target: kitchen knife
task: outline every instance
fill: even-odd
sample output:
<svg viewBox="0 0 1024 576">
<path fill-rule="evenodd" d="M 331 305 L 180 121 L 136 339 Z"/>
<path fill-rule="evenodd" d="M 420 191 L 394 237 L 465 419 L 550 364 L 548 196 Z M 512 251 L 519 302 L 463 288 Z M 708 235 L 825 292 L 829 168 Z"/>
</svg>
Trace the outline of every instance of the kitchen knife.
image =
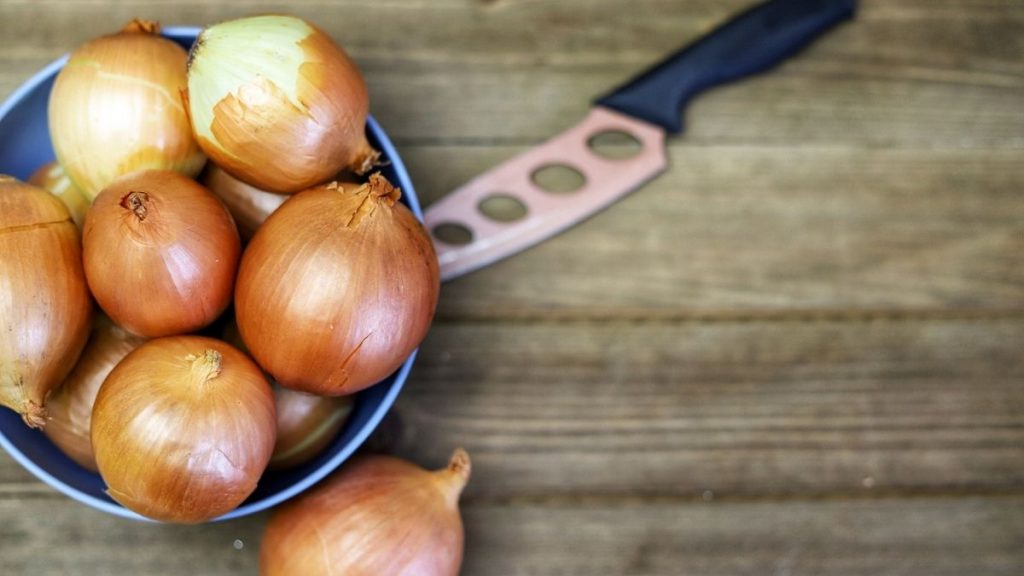
<svg viewBox="0 0 1024 576">
<path fill-rule="evenodd" d="M 600 99 L 581 123 L 488 171 L 428 207 L 424 223 L 433 236 L 443 280 L 452 279 L 521 251 L 597 213 L 662 172 L 668 164 L 664 146 L 665 134 L 683 131 L 682 107 L 698 93 L 717 85 L 770 69 L 840 22 L 853 17 L 857 0 L 771 0 L 747 10 Z M 534 174 L 548 166 L 570 167 L 582 175 L 585 183 L 570 193 L 545 191 L 534 182 Z M 640 152 L 620 160 L 599 155 L 590 148 L 591 139 L 602 133 L 627 133 L 640 144 Z M 512 198 L 527 209 L 522 217 L 509 221 L 489 217 L 481 207 L 489 198 Z"/>
</svg>

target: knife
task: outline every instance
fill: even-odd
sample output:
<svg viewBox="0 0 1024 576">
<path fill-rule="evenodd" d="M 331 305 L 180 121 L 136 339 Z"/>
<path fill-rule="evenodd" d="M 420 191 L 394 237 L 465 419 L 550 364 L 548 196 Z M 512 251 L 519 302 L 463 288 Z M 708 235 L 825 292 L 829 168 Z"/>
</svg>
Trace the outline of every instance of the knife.
<svg viewBox="0 0 1024 576">
<path fill-rule="evenodd" d="M 772 0 L 752 7 L 599 99 L 582 122 L 539 145 L 483 173 L 430 206 L 424 215 L 425 226 L 431 232 L 439 260 L 442 280 L 450 280 L 517 253 L 563 231 L 615 202 L 667 169 L 665 136 L 683 131 L 683 106 L 696 95 L 711 87 L 768 70 L 796 52 L 839 23 L 853 17 L 857 0 Z M 591 139 L 605 133 L 626 133 L 640 145 L 639 152 L 627 158 L 606 158 L 590 148 Z M 569 193 L 546 191 L 534 178 L 539 171 L 554 166 L 573 169 L 583 177 L 583 184 Z M 495 198 L 510 200 L 526 211 L 519 218 L 492 218 L 483 208 L 485 202 Z"/>
</svg>

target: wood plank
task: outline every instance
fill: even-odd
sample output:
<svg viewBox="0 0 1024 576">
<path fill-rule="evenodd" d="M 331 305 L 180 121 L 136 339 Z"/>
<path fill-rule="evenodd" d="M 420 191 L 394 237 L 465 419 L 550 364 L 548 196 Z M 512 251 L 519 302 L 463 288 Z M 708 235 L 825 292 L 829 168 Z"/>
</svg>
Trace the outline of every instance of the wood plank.
<svg viewBox="0 0 1024 576">
<path fill-rule="evenodd" d="M 553 574 L 568 576 L 712 574 L 728 575 L 783 574 L 858 575 L 895 574 L 931 576 L 974 574 L 1017 576 L 1024 568 L 1024 498 L 993 498 L 842 501 L 776 502 L 640 503 L 503 507 L 469 505 L 464 508 L 468 539 L 463 575 L 470 576 L 507 576 Z M 221 524 L 187 527 L 142 524 L 82 510 L 60 499 L 45 498 L 14 501 L 0 498 L 0 565 L 5 573 L 43 576 L 73 574 L 255 574 L 264 516 Z"/>
<path fill-rule="evenodd" d="M 769 312 L 834 313 L 844 311 L 1020 311 L 1024 306 L 1024 205 L 1017 194 L 1024 182 L 1024 150 L 955 151 L 788 147 L 678 146 L 670 148 L 670 169 L 644 188 L 589 221 L 525 253 L 445 285 L 440 310 L 441 318 L 578 317 L 710 317 Z M 428 203 L 523 148 L 515 147 L 402 147 L 421 198 Z"/>
<path fill-rule="evenodd" d="M 628 504 L 606 507 L 542 507 L 469 509 L 467 516 L 470 544 L 465 573 L 522 576 L 540 574 L 661 576 L 687 574 L 749 575 L 832 574 L 848 576 L 886 574 L 925 575 L 1001 574 L 1018 576 L 1024 568 L 1024 503 L 1018 498 L 1005 499 L 839 502 L 822 502 L 781 505 L 773 503 L 680 506 L 665 504 Z"/>
<path fill-rule="evenodd" d="M 707 492 L 717 497 L 745 497 L 932 492 L 983 493 L 1020 491 L 1024 482 L 1024 320 L 997 321 L 761 322 L 687 323 L 662 322 L 440 323 L 430 333 L 411 378 L 373 445 L 429 466 L 441 466 L 455 445 L 464 445 L 475 458 L 475 477 L 468 497 L 489 502 L 588 496 L 701 498 Z M 0 457 L 0 494 L 40 494 L 40 485 L 6 456 Z"/>
<path fill-rule="evenodd" d="M 670 323 L 589 322 L 436 325 L 384 433 L 393 440 L 392 450 L 421 462 L 441 464 L 454 446 L 465 445 L 477 462 L 471 496 L 492 499 L 538 498 L 578 494 L 698 497 L 708 491 L 715 495 L 800 495 L 833 493 L 1020 490 L 1024 480 L 1024 322 L 1014 321 Z"/>
<path fill-rule="evenodd" d="M 1024 150 L 908 150 L 804 147 L 694 146 L 679 144 L 670 149 L 671 168 L 652 183 L 586 223 L 527 252 L 446 285 L 438 315 L 443 319 L 548 317 L 595 318 L 730 317 L 761 314 L 914 313 L 1020 313 L 1024 308 L 1024 204 L 1017 194 L 1024 184 Z M 402 146 L 401 150 L 423 202 L 430 203 L 474 176 L 525 148 L 521 147 L 469 146 Z"/>
<path fill-rule="evenodd" d="M 533 251 L 445 286 L 438 318 L 398 404 L 368 446 L 438 467 L 457 444 L 474 454 L 475 476 L 465 496 L 468 549 L 465 575 L 844 574 L 1024 574 L 1024 250 L 1024 5 L 1018 0 L 863 0 L 857 20 L 769 75 L 719 90 L 689 107 L 687 136 L 671 141 L 672 170 L 616 207 Z M 245 13 L 287 11 L 309 16 L 343 42 L 364 68 L 372 91 L 374 112 L 400 145 L 421 195 L 428 203 L 488 167 L 581 119 L 589 100 L 755 0 L 565 0 L 311 0 L 211 3 L 201 0 L 0 0 L 0 99 L 58 54 L 134 15 L 194 25 Z M 154 526 L 116 519 L 64 498 L 0 455 L 0 574 L 253 574 L 265 515 L 199 527 Z"/>
<path fill-rule="evenodd" d="M 5 519 L 0 524 L 0 573 L 11 575 L 82 575 L 175 574 L 232 575 L 257 573 L 258 547 L 267 515 L 257 515 L 230 522 L 192 526 L 176 526 L 125 520 L 94 510 L 62 497 L 51 497 L 11 499 L 0 496 L 0 515 Z"/>
<path fill-rule="evenodd" d="M 584 1 L 557 3 L 519 2 L 449 2 L 439 6 L 418 0 L 405 2 L 353 3 L 352 9 L 324 9 L 320 3 L 259 5 L 310 16 L 345 44 L 364 68 L 372 91 L 374 112 L 400 142 L 475 141 L 524 143 L 540 141 L 581 118 L 590 101 L 750 2 Z M 838 31 L 771 75 L 719 90 L 711 97 L 697 99 L 689 111 L 688 141 L 696 143 L 830 144 L 840 141 L 876 147 L 1024 147 L 1024 115 L 1018 103 L 1024 99 L 1024 6 L 1008 0 L 968 5 L 950 2 L 938 6 L 919 0 L 863 2 L 858 23 Z M 44 63 L 117 22 L 142 14 L 172 23 L 207 23 L 253 11 L 252 5 L 163 2 L 153 3 L 123 2 L 98 11 L 93 3 L 61 4 L 6 2 L 0 25 L 1 37 L 20 39 L 0 57 L 0 94 L 5 96 Z"/>
<path fill-rule="evenodd" d="M 758 0 L 636 0 L 625 6 L 616 0 L 564 0 L 556 3 L 508 0 L 353 0 L 259 1 L 213 4 L 199 0 L 126 0 L 102 2 L 104 10 L 98 13 L 95 0 L 1 0 L 6 18 L 0 24 L 0 34 L 25 37 L 14 49 L 50 49 L 63 43 L 77 44 L 139 16 L 169 25 L 203 25 L 259 12 L 286 12 L 301 16 L 338 35 L 346 47 L 365 54 L 404 52 L 402 61 L 438 61 L 453 58 L 471 61 L 523 59 L 527 53 L 539 53 L 546 63 L 606 65 L 609 61 L 641 64 L 678 47 L 679 43 L 709 30 L 727 18 L 755 4 Z M 986 42 L 977 25 L 1003 31 L 1024 23 L 1024 10 L 1016 0 L 991 0 L 968 2 L 960 0 L 860 0 L 856 22 L 864 28 L 911 27 L 924 23 L 932 25 L 909 36 L 892 35 L 887 48 L 900 55 L 924 59 L 952 56 L 951 47 L 927 44 L 926 39 L 970 39 L 973 45 L 1010 55 L 1020 45 Z M 579 52 L 579 58 L 566 58 L 567 53 Z M 871 47 L 867 41 L 856 46 Z"/>
</svg>

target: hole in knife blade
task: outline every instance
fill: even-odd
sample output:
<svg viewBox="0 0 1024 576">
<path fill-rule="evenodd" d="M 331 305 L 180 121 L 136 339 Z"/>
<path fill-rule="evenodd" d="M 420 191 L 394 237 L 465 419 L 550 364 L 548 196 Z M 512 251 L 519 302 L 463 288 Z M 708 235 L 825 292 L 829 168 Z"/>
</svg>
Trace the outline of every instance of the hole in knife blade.
<svg viewBox="0 0 1024 576">
<path fill-rule="evenodd" d="M 469 244 L 473 241 L 473 233 L 469 228 L 461 224 L 447 222 L 435 226 L 432 230 L 434 237 L 447 244 L 458 246 Z"/>
<path fill-rule="evenodd" d="M 512 222 L 523 218 L 527 213 L 527 208 L 525 204 L 517 198 L 509 194 L 497 193 L 487 197 L 480 202 L 478 206 L 479 211 L 487 217 L 493 220 L 501 222 Z"/>
<path fill-rule="evenodd" d="M 532 182 L 541 189 L 546 192 L 557 194 L 561 194 L 573 192 L 579 189 L 585 184 L 586 180 L 580 171 L 566 164 L 556 163 L 543 166 L 532 173 L 531 178 Z"/>
<path fill-rule="evenodd" d="M 642 144 L 636 137 L 622 130 L 606 130 L 591 136 L 588 140 L 587 145 L 590 150 L 597 155 L 610 160 L 618 160 L 630 158 L 638 154 L 642 149 Z"/>
</svg>

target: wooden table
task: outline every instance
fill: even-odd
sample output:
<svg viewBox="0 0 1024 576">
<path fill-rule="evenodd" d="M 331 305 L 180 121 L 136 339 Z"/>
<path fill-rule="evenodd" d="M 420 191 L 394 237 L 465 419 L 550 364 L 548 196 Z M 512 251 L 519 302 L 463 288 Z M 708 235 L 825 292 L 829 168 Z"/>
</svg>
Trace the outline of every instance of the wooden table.
<svg viewBox="0 0 1024 576">
<path fill-rule="evenodd" d="M 1024 574 L 1024 4 L 1018 0 L 863 0 L 860 17 L 772 73 L 704 96 L 688 108 L 688 133 L 670 142 L 670 171 L 613 208 L 538 249 L 445 285 L 437 317 L 406 390 L 371 445 L 436 468 L 458 444 L 475 457 L 475 475 L 463 499 L 468 542 L 464 573 L 473 575 L 874 574 Z M 749 4 L 750 0 L 581 0 L 557 2 L 437 0 L 247 2 L 1 0 L 0 7 L 0 95 L 6 96 L 44 64 L 94 35 L 139 15 L 171 24 L 205 24 L 235 16 L 281 9 L 314 19 L 344 45 L 362 66 L 371 89 L 373 111 L 395 140 L 427 204 L 488 167 L 572 125 L 585 114 L 590 99 Z M 63 498 L 3 455 L 0 459 L 0 574 L 254 574 L 265 515 L 200 527 L 146 525 L 117 519 Z"/>
</svg>

